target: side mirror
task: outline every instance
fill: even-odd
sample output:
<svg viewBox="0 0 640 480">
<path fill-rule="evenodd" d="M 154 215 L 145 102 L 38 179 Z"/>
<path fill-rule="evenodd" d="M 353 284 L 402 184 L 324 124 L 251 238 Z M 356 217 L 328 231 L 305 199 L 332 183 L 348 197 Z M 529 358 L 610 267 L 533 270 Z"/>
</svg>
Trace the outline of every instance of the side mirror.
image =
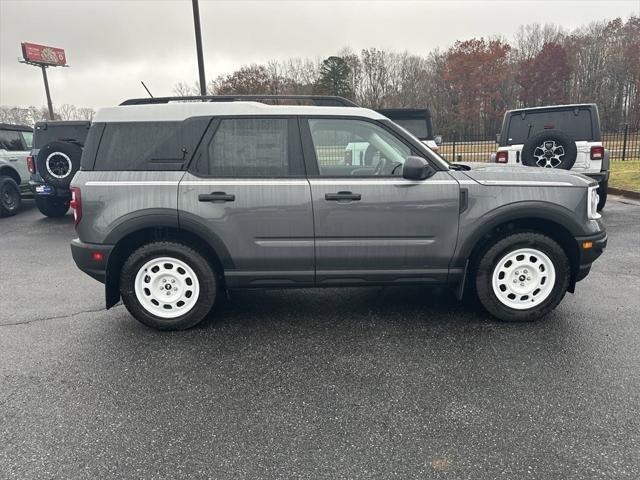
<svg viewBox="0 0 640 480">
<path fill-rule="evenodd" d="M 429 163 L 424 158 L 415 156 L 409 156 L 403 164 L 402 174 L 405 179 L 412 180 L 423 180 L 432 176 L 435 172 Z"/>
<path fill-rule="evenodd" d="M 439 134 L 438 136 L 435 136 L 434 141 L 436 144 L 437 145 L 441 145 L 442 143 L 442 138 Z"/>
<path fill-rule="evenodd" d="M 500 144 L 498 143 L 500 143 L 500 139 L 501 135 L 500 133 L 496 133 L 496 143 Z"/>
</svg>

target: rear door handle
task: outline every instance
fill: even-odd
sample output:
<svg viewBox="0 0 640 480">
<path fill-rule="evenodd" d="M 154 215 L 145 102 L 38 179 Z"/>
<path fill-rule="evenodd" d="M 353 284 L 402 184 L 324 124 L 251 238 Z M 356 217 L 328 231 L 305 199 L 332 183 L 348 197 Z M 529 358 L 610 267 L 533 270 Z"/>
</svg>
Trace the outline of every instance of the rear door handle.
<svg viewBox="0 0 640 480">
<path fill-rule="evenodd" d="M 8 160 L 13 162 L 18 161 L 18 158 L 16 157 L 10 157 Z"/>
<path fill-rule="evenodd" d="M 231 194 L 227 194 L 224 192 L 213 192 L 210 194 L 199 194 L 197 199 L 201 202 L 231 202 L 235 201 L 235 195 Z"/>
<path fill-rule="evenodd" d="M 361 194 L 355 193 L 348 191 L 342 191 L 335 193 L 329 193 L 325 194 L 325 199 L 329 201 L 335 201 L 348 200 L 357 201 L 361 200 Z"/>
</svg>

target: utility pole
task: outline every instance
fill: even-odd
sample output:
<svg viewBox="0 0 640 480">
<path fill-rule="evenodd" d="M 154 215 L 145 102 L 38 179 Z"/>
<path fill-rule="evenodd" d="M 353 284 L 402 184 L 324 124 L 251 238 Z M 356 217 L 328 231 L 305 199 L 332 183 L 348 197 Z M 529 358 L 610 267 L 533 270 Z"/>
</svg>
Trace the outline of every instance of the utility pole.
<svg viewBox="0 0 640 480">
<path fill-rule="evenodd" d="M 54 120 L 54 114 L 51 97 L 46 70 L 47 66 L 45 65 L 40 65 L 42 70 L 46 96 L 48 108 L 49 116 L 49 120 Z"/>
<path fill-rule="evenodd" d="M 197 55 L 199 74 L 199 78 L 200 92 L 202 96 L 206 96 L 206 86 L 204 64 L 202 44 L 201 33 L 199 9 L 198 0 L 192 0 L 194 23 L 196 42 Z"/>
</svg>

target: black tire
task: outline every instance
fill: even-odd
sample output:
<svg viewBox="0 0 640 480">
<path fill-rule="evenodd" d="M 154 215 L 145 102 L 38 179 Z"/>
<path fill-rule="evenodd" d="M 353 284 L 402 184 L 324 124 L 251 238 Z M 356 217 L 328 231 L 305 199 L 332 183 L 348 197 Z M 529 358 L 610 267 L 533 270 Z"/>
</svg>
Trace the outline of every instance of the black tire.
<svg viewBox="0 0 640 480">
<path fill-rule="evenodd" d="M 5 176 L 0 176 L 0 217 L 6 217 L 15 215 L 18 211 L 20 209 L 22 200 L 18 186 L 13 178 Z"/>
<path fill-rule="evenodd" d="M 67 187 L 80 167 L 80 162 L 82 154 L 82 148 L 74 143 L 62 141 L 54 141 L 45 145 L 39 152 L 36 160 L 36 164 L 38 172 L 47 183 L 57 187 Z"/>
<path fill-rule="evenodd" d="M 598 187 L 597 192 L 599 196 L 599 199 L 597 207 L 597 211 L 602 211 L 605 206 L 607 198 L 608 186 L 608 180 L 603 180 L 605 181 L 600 182 Z"/>
<path fill-rule="evenodd" d="M 526 322 L 536 320 L 546 315 L 556 307 L 565 295 L 569 284 L 571 272 L 569 261 L 562 247 L 552 239 L 540 233 L 526 232 L 512 234 L 498 241 L 483 253 L 475 270 L 475 288 L 478 299 L 484 308 L 493 316 L 501 321 L 516 322 Z M 555 271 L 555 281 L 548 296 L 537 305 L 527 309 L 520 309 L 512 308 L 501 301 L 494 291 L 492 284 L 494 270 L 497 266 L 498 262 L 511 252 L 523 248 L 534 249 L 546 255 L 553 264 Z"/>
<path fill-rule="evenodd" d="M 208 261 L 192 248 L 177 242 L 162 241 L 148 244 L 141 247 L 132 253 L 125 262 L 120 275 L 120 293 L 125 306 L 132 316 L 145 325 L 158 330 L 182 330 L 190 328 L 202 321 L 212 309 L 217 295 L 217 285 L 216 274 Z M 136 277 L 141 268 L 149 261 L 161 257 L 169 257 L 177 259 L 188 265 L 196 275 L 200 291 L 196 302 L 188 312 L 175 318 L 163 318 L 154 314 L 145 308 L 137 297 L 135 286 Z"/>
<path fill-rule="evenodd" d="M 35 195 L 35 202 L 37 207 L 42 214 L 48 217 L 55 218 L 62 217 L 66 215 L 69 209 L 69 201 L 54 197 L 46 197 Z"/>
<path fill-rule="evenodd" d="M 557 168 L 566 170 L 570 170 L 575 163 L 577 156 L 577 147 L 574 139 L 565 133 L 557 130 L 545 130 L 531 137 L 524 143 L 521 156 L 522 165 L 536 167 Z M 538 158 L 541 156 L 545 157 L 542 159 Z"/>
</svg>

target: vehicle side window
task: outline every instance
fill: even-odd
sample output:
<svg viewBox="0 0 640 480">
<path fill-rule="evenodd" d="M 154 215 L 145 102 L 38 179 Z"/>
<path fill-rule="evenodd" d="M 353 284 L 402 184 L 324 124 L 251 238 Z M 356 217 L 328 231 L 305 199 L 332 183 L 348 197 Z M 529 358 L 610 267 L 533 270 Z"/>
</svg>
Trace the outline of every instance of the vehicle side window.
<svg viewBox="0 0 640 480">
<path fill-rule="evenodd" d="M 7 130 L 0 130 L 0 148 L 9 151 L 22 151 L 26 149 L 23 143 L 22 138 L 19 131 Z"/>
<path fill-rule="evenodd" d="M 404 162 L 411 154 L 411 149 L 385 129 L 373 123 L 355 119 L 310 119 L 308 121 L 319 170 L 320 176 L 382 176 L 401 175 Z"/>
<path fill-rule="evenodd" d="M 27 131 L 23 131 L 22 134 L 23 139 L 26 146 L 27 150 L 31 150 L 33 143 L 33 132 Z"/>
<path fill-rule="evenodd" d="M 282 118 L 240 118 L 238 119 L 222 119 L 208 146 L 208 160 L 203 157 L 204 162 L 198 162 L 197 168 L 198 172 L 206 175 L 218 177 L 279 177 L 288 176 L 293 173 L 290 168 L 291 160 L 290 156 L 288 119 Z"/>
</svg>

